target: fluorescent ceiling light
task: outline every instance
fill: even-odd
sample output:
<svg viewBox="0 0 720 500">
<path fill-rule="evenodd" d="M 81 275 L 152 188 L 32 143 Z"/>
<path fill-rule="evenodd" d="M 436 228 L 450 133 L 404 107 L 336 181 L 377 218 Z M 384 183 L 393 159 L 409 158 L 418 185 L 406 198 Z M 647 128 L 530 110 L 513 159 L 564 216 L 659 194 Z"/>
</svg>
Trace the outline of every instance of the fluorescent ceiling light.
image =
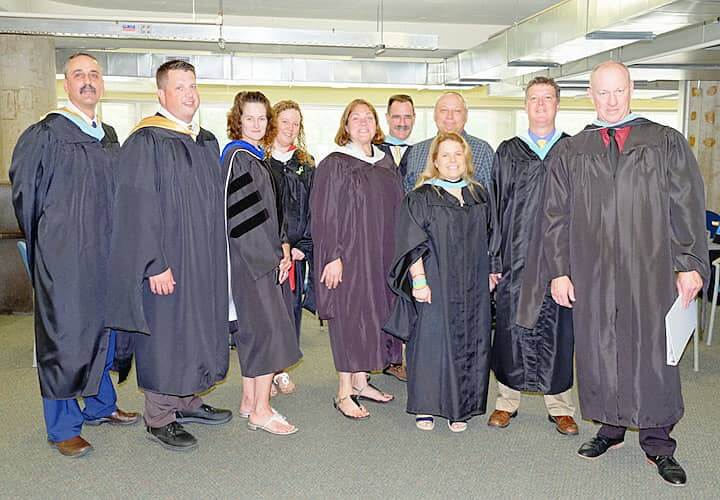
<svg viewBox="0 0 720 500">
<path fill-rule="evenodd" d="M 588 40 L 634 40 L 638 41 L 643 40 L 653 40 L 657 37 L 653 32 L 647 31 L 596 31 L 585 34 L 585 38 Z"/>
<path fill-rule="evenodd" d="M 550 61 L 521 60 L 508 61 L 507 66 L 510 67 L 544 67 L 553 68 L 561 66 L 558 62 Z"/>
</svg>

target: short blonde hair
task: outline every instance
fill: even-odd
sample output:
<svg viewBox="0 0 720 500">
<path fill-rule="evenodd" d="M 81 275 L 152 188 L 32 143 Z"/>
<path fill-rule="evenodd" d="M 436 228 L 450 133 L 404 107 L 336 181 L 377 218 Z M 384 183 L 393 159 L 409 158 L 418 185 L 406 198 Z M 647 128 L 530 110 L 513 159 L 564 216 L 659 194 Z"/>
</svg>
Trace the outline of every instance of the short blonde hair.
<svg viewBox="0 0 720 500">
<path fill-rule="evenodd" d="M 383 142 L 385 138 L 382 130 L 380 126 L 377 112 L 374 106 L 364 99 L 353 99 L 346 107 L 341 117 L 339 127 L 335 137 L 335 143 L 340 146 L 346 146 L 350 141 L 350 136 L 346 129 L 350 114 L 359 106 L 363 105 L 369 108 L 373 115 L 376 125 L 376 131 L 372 141 L 373 144 L 379 144 Z"/>
<path fill-rule="evenodd" d="M 466 181 L 473 196 L 477 199 L 476 189 L 483 191 L 484 189 L 481 184 L 476 181 L 473 176 L 474 171 L 472 154 L 470 146 L 461 135 L 455 132 L 439 132 L 431 144 L 425 168 L 418 178 L 415 188 L 419 187 L 429 180 L 440 178 L 440 173 L 436 165 L 436 163 L 439 153 L 439 148 L 441 144 L 447 141 L 452 141 L 460 144 L 463 150 L 466 169 L 461 178 Z"/>
</svg>

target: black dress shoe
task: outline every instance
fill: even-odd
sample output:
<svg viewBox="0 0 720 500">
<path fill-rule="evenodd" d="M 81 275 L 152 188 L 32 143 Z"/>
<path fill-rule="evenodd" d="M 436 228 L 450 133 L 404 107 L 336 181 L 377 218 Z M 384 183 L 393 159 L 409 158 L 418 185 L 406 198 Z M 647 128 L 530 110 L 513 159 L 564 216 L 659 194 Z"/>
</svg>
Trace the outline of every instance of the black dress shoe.
<svg viewBox="0 0 720 500">
<path fill-rule="evenodd" d="M 182 425 L 176 422 L 173 422 L 163 427 L 147 427 L 148 438 L 158 442 L 167 449 L 181 451 L 190 450 L 197 447 L 198 443 L 196 438 L 185 430 Z"/>
<path fill-rule="evenodd" d="M 646 455 L 648 463 L 654 464 L 657 468 L 658 473 L 664 481 L 674 486 L 684 486 L 687 481 L 686 473 L 673 456 L 654 456 Z"/>
<path fill-rule="evenodd" d="M 602 455 L 608 450 L 622 447 L 624 442 L 623 439 L 612 439 L 601 436 L 598 435 L 583 444 L 577 452 L 582 458 L 591 459 L 595 459 Z"/>
<path fill-rule="evenodd" d="M 202 404 L 200 408 L 193 410 L 176 411 L 176 421 L 179 423 L 199 423 L 209 425 L 215 425 L 227 423 L 232 419 L 232 411 L 225 409 L 218 409 L 205 404 Z"/>
</svg>

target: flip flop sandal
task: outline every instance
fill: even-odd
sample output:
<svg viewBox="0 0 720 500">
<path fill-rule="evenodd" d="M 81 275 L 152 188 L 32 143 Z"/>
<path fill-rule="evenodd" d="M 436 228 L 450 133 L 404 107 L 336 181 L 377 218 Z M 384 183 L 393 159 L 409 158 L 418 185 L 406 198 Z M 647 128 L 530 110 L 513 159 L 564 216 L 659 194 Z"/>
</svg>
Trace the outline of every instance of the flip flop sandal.
<svg viewBox="0 0 720 500">
<path fill-rule="evenodd" d="M 252 412 L 245 412 L 241 410 L 239 410 L 237 414 L 239 418 L 244 419 L 249 419 L 250 413 Z M 284 419 L 285 417 L 281 415 L 273 408 L 271 408 L 274 414 L 279 414 Z"/>
<path fill-rule="evenodd" d="M 430 415 L 422 415 L 418 414 L 415 418 L 416 427 L 421 430 L 426 431 L 432 431 L 434 428 L 434 417 Z"/>
<path fill-rule="evenodd" d="M 254 431 L 258 430 L 262 430 L 271 434 L 276 435 L 284 436 L 289 435 L 296 433 L 299 429 L 295 426 L 292 430 L 283 432 L 274 430 L 270 425 L 273 422 L 284 423 L 288 423 L 286 419 L 281 415 L 277 413 L 273 413 L 273 415 L 266 419 L 264 423 L 260 424 L 254 423 L 248 420 L 248 429 Z"/>
<path fill-rule="evenodd" d="M 370 415 L 356 416 L 349 414 L 342 410 L 341 405 L 343 401 L 349 399 L 360 409 L 364 408 L 360 402 L 356 395 L 350 395 L 342 398 L 333 398 L 333 405 L 336 410 L 342 415 L 347 418 L 353 420 L 361 420 L 369 418 Z"/>
<path fill-rule="evenodd" d="M 451 432 L 457 433 L 464 432 L 467 428 L 467 424 L 468 423 L 459 421 L 455 422 L 452 422 L 448 420 L 447 423 L 449 428 Z"/>
<path fill-rule="evenodd" d="M 354 387 L 353 386 L 353 390 L 358 392 L 355 395 L 358 400 L 366 400 L 377 403 L 381 404 L 385 404 L 391 402 L 396 398 L 392 395 L 389 400 L 384 400 L 378 399 L 364 395 L 363 396 L 363 392 L 369 387 L 377 391 L 384 396 L 389 396 L 377 387 L 372 384 L 368 382 L 362 389 Z"/>
</svg>

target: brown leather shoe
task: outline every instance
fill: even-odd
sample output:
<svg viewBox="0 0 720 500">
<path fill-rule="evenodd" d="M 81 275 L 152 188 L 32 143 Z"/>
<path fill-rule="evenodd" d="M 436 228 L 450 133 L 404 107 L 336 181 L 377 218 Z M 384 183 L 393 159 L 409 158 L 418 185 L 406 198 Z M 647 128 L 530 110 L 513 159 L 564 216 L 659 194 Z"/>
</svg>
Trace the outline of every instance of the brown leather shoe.
<svg viewBox="0 0 720 500">
<path fill-rule="evenodd" d="M 489 419 L 487 425 L 492 427 L 501 428 L 505 428 L 509 426 L 511 419 L 517 415 L 517 411 L 511 413 L 506 411 L 500 410 L 494 410 Z"/>
<path fill-rule="evenodd" d="M 111 414 L 107 416 L 92 420 L 87 420 L 83 423 L 93 426 L 97 426 L 106 423 L 113 425 L 132 425 L 139 421 L 139 413 L 135 412 L 127 412 L 118 408 Z"/>
<path fill-rule="evenodd" d="M 556 430 L 560 433 L 564 435 L 577 435 L 579 432 L 578 426 L 572 416 L 550 416 L 549 414 L 548 419 L 550 422 L 555 424 Z"/>
<path fill-rule="evenodd" d="M 77 458 L 87 454 L 93 449 L 92 445 L 85 440 L 80 436 L 76 436 L 65 441 L 56 442 L 48 441 L 50 445 L 54 447 L 63 455 L 73 458 Z"/>
<path fill-rule="evenodd" d="M 392 364 L 383 370 L 384 374 L 394 377 L 400 381 L 405 382 L 407 381 L 407 375 L 405 367 L 401 364 Z"/>
</svg>

